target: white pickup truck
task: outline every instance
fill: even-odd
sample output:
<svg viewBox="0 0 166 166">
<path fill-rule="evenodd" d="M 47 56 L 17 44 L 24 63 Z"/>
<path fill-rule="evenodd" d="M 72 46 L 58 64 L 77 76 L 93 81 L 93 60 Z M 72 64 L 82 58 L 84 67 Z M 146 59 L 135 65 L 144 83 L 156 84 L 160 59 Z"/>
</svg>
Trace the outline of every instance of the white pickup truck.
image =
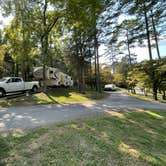
<svg viewBox="0 0 166 166">
<path fill-rule="evenodd" d="M 6 95 L 7 93 L 11 93 L 22 92 L 30 90 L 34 92 L 36 92 L 39 87 L 39 83 L 38 81 L 28 82 L 24 82 L 22 78 L 18 77 L 5 77 L 1 79 L 0 80 L 0 97 L 2 97 Z"/>
</svg>

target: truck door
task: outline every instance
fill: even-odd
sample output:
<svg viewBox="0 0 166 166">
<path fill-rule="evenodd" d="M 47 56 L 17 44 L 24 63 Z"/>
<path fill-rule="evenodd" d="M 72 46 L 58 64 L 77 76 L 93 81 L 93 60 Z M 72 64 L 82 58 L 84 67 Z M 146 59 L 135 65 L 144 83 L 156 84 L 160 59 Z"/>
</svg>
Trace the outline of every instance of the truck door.
<svg viewBox="0 0 166 166">
<path fill-rule="evenodd" d="M 14 78 L 10 78 L 7 82 L 6 85 L 7 92 L 12 92 L 17 91 L 16 88 L 16 87 L 15 83 Z"/>
<path fill-rule="evenodd" d="M 15 83 L 17 91 L 23 91 L 24 89 L 24 83 L 22 79 L 20 78 L 15 78 Z"/>
</svg>

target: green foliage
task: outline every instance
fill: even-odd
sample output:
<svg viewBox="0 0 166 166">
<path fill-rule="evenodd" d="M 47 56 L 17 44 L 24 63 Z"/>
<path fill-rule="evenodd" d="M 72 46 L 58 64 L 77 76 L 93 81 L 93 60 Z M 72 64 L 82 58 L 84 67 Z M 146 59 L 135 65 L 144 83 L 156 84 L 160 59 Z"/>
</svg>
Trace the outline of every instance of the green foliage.
<svg viewBox="0 0 166 166">
<path fill-rule="evenodd" d="M 110 67 L 106 67 L 108 66 L 104 67 L 99 71 L 101 71 L 100 75 L 101 73 L 101 81 L 103 85 L 106 84 L 114 83 L 113 82 L 114 78 L 111 72 L 111 71 Z"/>
<path fill-rule="evenodd" d="M 128 74 L 127 80 L 128 88 L 133 90 L 136 86 L 138 82 L 138 80 L 136 76 L 137 75 L 137 71 L 132 70 L 132 72 L 131 70 Z"/>
<path fill-rule="evenodd" d="M 8 49 L 6 53 L 9 53 L 13 63 L 10 68 L 13 70 L 15 75 L 22 75 L 24 79 L 31 79 L 33 66 L 45 66 L 45 65 L 59 68 L 63 71 L 70 74 L 82 89 L 86 83 L 89 84 L 98 85 L 100 81 L 100 74 L 102 83 L 108 83 L 113 80 L 111 73 L 105 67 L 104 69 L 99 66 L 99 61 L 98 48 L 100 43 L 108 45 L 108 50 L 106 51 L 106 55 L 111 61 L 116 63 L 114 82 L 121 86 L 126 87 L 127 83 L 126 81 L 128 75 L 128 84 L 135 86 L 137 81 L 137 85 L 147 87 L 161 87 L 162 90 L 164 86 L 163 80 L 161 81 L 160 77 L 163 76 L 164 66 L 155 67 L 153 62 L 147 62 L 143 65 L 142 73 L 135 73 L 132 68 L 132 65 L 135 64 L 135 55 L 131 53 L 131 48 L 139 44 L 143 45 L 149 31 L 149 39 L 155 38 L 163 34 L 165 28 L 157 28 L 164 25 L 164 12 L 165 2 L 157 1 L 128 0 L 116 1 L 112 0 L 108 1 L 100 0 L 61 0 L 36 0 L 38 1 L 30 0 L 7 0 L 0 3 L 2 13 L 5 16 L 13 15 L 13 19 L 10 25 L 4 28 L 3 32 L 0 32 L 0 60 L 2 61 L 4 54 L 2 44 L 6 44 Z M 132 15 L 126 20 L 120 21 L 123 12 L 124 16 Z M 122 54 L 127 54 L 119 60 Z M 128 50 L 128 54 L 124 53 L 124 50 Z M 149 50 L 151 50 L 151 45 L 149 45 Z M 145 15 L 148 17 L 146 21 Z M 1 70 L 3 68 L 1 64 Z"/>
<path fill-rule="evenodd" d="M 154 96 L 156 100 L 157 98 L 157 92 L 159 89 L 165 91 L 166 73 L 166 60 L 164 57 L 163 59 L 150 61 L 145 61 L 141 63 L 134 66 L 133 65 L 132 71 L 128 73 L 128 86 L 131 87 L 135 87 L 136 85 L 141 88 L 152 88 L 153 90 Z"/>
<path fill-rule="evenodd" d="M 113 75 L 113 79 L 114 77 L 113 82 L 118 86 L 124 88 L 126 87 L 126 80 L 123 74 L 117 73 Z"/>
</svg>

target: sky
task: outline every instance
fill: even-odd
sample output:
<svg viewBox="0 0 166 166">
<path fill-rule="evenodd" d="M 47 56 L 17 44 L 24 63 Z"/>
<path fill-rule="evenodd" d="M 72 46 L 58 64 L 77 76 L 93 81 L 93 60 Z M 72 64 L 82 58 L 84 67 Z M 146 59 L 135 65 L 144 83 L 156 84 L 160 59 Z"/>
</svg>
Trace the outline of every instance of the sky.
<svg viewBox="0 0 166 166">
<path fill-rule="evenodd" d="M 131 48 L 131 53 L 135 53 L 137 56 L 137 61 L 140 62 L 144 60 L 149 60 L 149 58 L 148 47 L 134 47 L 136 48 Z M 166 58 L 166 40 L 162 40 L 160 41 L 159 42 L 159 46 L 160 54 L 163 58 L 165 56 Z M 108 58 L 106 58 L 102 56 L 105 52 L 106 47 L 103 45 L 102 44 L 99 48 L 100 60 L 101 63 L 109 63 L 109 62 Z M 157 56 L 156 48 L 152 48 L 152 55 L 154 59 L 158 57 Z"/>
<path fill-rule="evenodd" d="M 146 47 L 135 47 L 130 49 L 131 53 L 136 54 L 137 56 L 137 61 L 140 62 L 144 60 L 149 60 L 149 55 L 148 48 Z M 159 41 L 159 48 L 161 57 L 166 57 L 166 39 L 164 39 Z M 99 48 L 99 53 L 101 57 L 100 60 L 101 63 L 109 63 L 108 60 L 108 58 L 104 58 L 102 55 L 104 54 L 106 47 L 103 46 L 105 45 L 101 45 Z M 130 19 L 133 17 L 125 15 L 120 15 L 119 19 L 118 20 L 119 25 L 121 23 L 126 19 Z M 157 53 L 156 48 L 152 48 L 152 55 L 154 59 L 157 58 Z M 147 41 L 144 42 L 147 43 Z M 127 49 L 126 52 L 127 54 Z"/>
<path fill-rule="evenodd" d="M 131 52 L 136 54 L 137 56 L 137 61 L 140 62 L 141 62 L 141 61 L 146 59 L 147 60 L 149 59 L 148 48 L 146 47 L 136 47 L 131 49 Z M 13 17 L 10 17 L 4 18 L 1 14 L 0 12 L 0 29 L 1 29 L 6 26 L 9 25 Z M 166 39 L 164 40 L 159 41 L 159 47 L 161 56 L 166 56 Z M 106 47 L 103 45 L 102 44 L 99 48 L 99 55 L 101 56 L 100 61 L 102 63 L 109 63 L 108 59 L 107 59 L 100 55 L 103 55 L 105 51 Z M 154 59 L 157 58 L 157 53 L 155 47 L 154 49 L 153 47 L 152 52 Z M 123 16 L 122 16 L 119 21 L 121 22 L 124 18 Z"/>
</svg>

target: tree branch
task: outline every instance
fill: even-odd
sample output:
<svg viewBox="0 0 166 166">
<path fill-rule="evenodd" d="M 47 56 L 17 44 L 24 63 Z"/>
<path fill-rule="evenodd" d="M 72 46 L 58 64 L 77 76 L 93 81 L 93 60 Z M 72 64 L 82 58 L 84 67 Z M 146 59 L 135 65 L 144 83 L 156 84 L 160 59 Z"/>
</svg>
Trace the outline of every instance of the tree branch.
<svg viewBox="0 0 166 166">
<path fill-rule="evenodd" d="M 49 33 L 57 22 L 59 18 L 60 17 L 55 17 L 54 21 L 53 22 L 53 23 L 48 26 L 47 33 Z"/>
</svg>

